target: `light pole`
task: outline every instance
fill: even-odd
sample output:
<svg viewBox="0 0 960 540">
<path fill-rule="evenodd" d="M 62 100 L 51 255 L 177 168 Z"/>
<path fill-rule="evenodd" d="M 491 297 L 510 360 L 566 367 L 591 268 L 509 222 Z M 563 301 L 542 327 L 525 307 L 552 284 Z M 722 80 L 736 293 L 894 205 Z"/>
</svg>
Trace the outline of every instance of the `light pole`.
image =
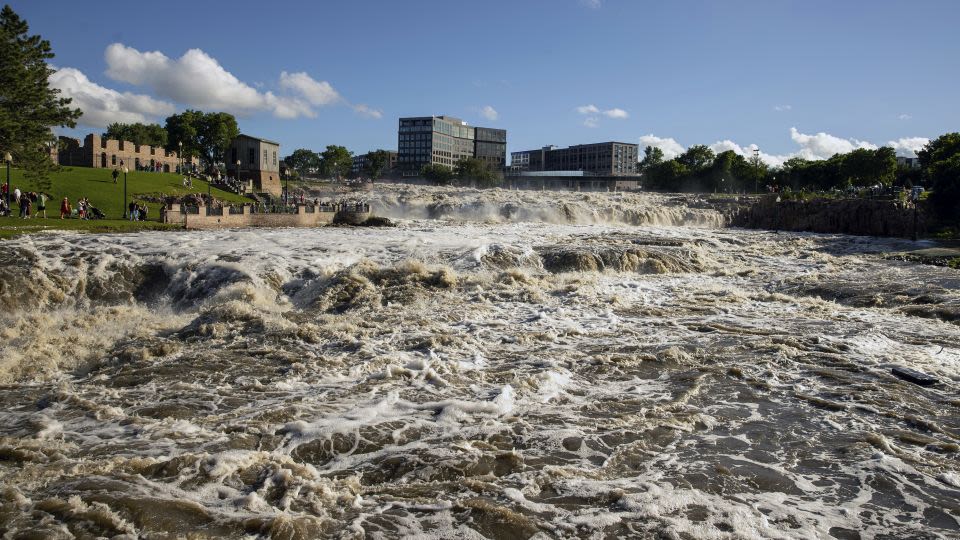
<svg viewBox="0 0 960 540">
<path fill-rule="evenodd" d="M 128 209 L 127 196 L 127 181 L 128 167 L 124 166 L 123 170 L 124 176 L 124 195 L 123 212 L 124 210 L 123 218 L 126 219 L 128 218 L 127 209 Z"/>
<path fill-rule="evenodd" d="M 4 160 L 6 164 L 6 195 L 7 211 L 11 213 L 11 208 L 10 173 L 10 166 L 12 162 L 12 156 L 10 152 L 6 152 L 4 156 Z"/>
<path fill-rule="evenodd" d="M 178 158 L 179 162 L 178 173 L 182 175 L 184 174 L 183 165 L 183 158 L 182 151 L 183 145 L 182 141 L 178 141 Z"/>
<path fill-rule="evenodd" d="M 756 170 L 755 183 L 755 192 L 759 194 L 759 177 L 760 173 L 759 168 L 759 147 L 753 149 L 754 154 L 754 158 Z"/>
<path fill-rule="evenodd" d="M 240 175 L 240 170 L 241 162 L 238 158 L 235 163 L 236 167 L 236 179 L 238 183 L 238 185 L 242 185 Z M 245 193 L 245 188 L 244 191 Z"/>
</svg>

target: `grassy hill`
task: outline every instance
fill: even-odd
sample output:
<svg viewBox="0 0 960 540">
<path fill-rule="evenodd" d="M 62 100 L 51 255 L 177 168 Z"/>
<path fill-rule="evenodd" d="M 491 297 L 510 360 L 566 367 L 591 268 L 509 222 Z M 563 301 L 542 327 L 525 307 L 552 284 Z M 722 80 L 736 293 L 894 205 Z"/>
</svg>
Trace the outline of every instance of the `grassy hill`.
<svg viewBox="0 0 960 540">
<path fill-rule="evenodd" d="M 52 186 L 48 191 L 53 199 L 48 205 L 48 217 L 53 212 L 59 217 L 59 204 L 63 197 L 68 197 L 72 206 L 80 197 L 87 197 L 93 205 L 101 210 L 111 219 L 122 218 L 124 205 L 124 177 L 122 173 L 114 185 L 110 168 L 102 169 L 78 167 L 65 167 L 59 172 L 52 174 L 50 178 Z M 131 172 L 127 173 L 127 192 L 128 200 L 138 201 L 142 195 L 184 195 L 192 193 L 207 193 L 208 188 L 207 183 L 201 180 L 194 180 L 192 189 L 182 187 L 182 176 L 171 173 Z M 11 168 L 11 191 L 16 187 L 28 191 L 39 191 L 39 187 L 24 180 L 21 170 Z M 251 202 L 248 198 L 214 188 L 211 191 L 214 198 L 230 202 Z M 0 181 L 6 182 L 6 173 L 5 168 L 0 168 Z M 151 208 L 154 219 L 160 215 L 154 203 Z M 15 214 L 19 207 L 14 203 L 13 207 Z"/>
<path fill-rule="evenodd" d="M 22 220 L 18 218 L 19 208 L 15 202 L 11 203 L 13 217 L 0 218 L 0 238 L 49 229 L 80 230 L 99 232 L 126 231 L 161 228 L 159 222 L 159 206 L 155 203 L 149 204 L 151 222 L 135 224 L 116 220 L 122 220 L 124 204 L 124 178 L 122 172 L 115 185 L 109 168 L 104 169 L 77 167 L 64 167 L 61 171 L 51 174 L 50 181 L 52 187 L 47 192 L 53 197 L 47 204 L 47 220 L 40 219 Z M 139 201 L 144 196 L 186 195 L 192 193 L 207 193 L 208 187 L 206 182 L 194 179 L 192 188 L 182 187 L 182 176 L 171 173 L 128 172 L 127 177 L 127 201 Z M 79 197 L 88 197 L 92 204 L 106 214 L 107 219 L 94 221 L 59 220 L 59 206 L 63 197 L 67 197 L 74 208 Z M 23 191 L 40 191 L 38 186 L 25 180 L 20 169 L 10 168 L 10 192 L 19 187 Z M 210 192 L 215 199 L 236 203 L 251 202 L 246 197 L 213 188 Z M 0 166 L 0 182 L 6 183 L 6 166 Z"/>
</svg>

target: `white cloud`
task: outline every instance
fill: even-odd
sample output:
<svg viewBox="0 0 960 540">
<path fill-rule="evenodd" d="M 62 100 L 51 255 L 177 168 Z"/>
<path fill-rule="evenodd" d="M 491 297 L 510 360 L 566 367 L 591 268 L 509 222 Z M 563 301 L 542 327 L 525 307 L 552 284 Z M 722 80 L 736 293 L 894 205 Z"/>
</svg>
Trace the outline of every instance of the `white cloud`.
<svg viewBox="0 0 960 540">
<path fill-rule="evenodd" d="M 629 114 L 625 110 L 618 108 L 615 108 L 603 111 L 604 115 L 610 118 L 621 119 L 629 118 Z"/>
<path fill-rule="evenodd" d="M 599 9 L 602 5 L 602 0 L 580 0 L 581 5 L 591 9 Z"/>
<path fill-rule="evenodd" d="M 776 105 L 774 106 L 774 110 L 778 112 L 783 112 L 792 110 L 792 106 L 788 104 L 783 104 L 785 105 Z"/>
<path fill-rule="evenodd" d="M 316 117 L 315 108 L 339 104 L 346 105 L 367 117 L 380 118 L 382 113 L 365 105 L 350 105 L 328 82 L 315 80 L 305 72 L 281 72 L 278 85 L 284 94 L 278 95 L 270 91 L 262 92 L 240 80 L 220 65 L 218 61 L 200 49 L 190 49 L 178 59 L 171 59 L 159 51 L 143 52 L 119 43 L 114 43 L 106 48 L 105 59 L 108 67 L 106 74 L 115 80 L 149 88 L 158 96 L 175 102 L 205 110 L 221 110 L 241 115 L 267 111 L 280 118 Z"/>
<path fill-rule="evenodd" d="M 732 151 L 741 156 L 751 159 L 754 155 L 754 150 L 759 147 L 755 144 L 750 144 L 746 146 L 742 146 L 728 139 L 724 139 L 708 146 L 716 155 L 726 151 Z M 770 166 L 780 166 L 793 155 L 778 155 L 768 154 L 761 151 L 757 154 L 761 161 Z"/>
<path fill-rule="evenodd" d="M 586 117 L 588 118 L 584 119 L 583 125 L 586 127 L 591 128 L 595 128 L 599 126 L 598 119 L 595 117 Z"/>
<path fill-rule="evenodd" d="M 304 72 L 299 72 L 290 74 L 282 70 L 280 77 L 280 86 L 282 88 L 294 91 L 298 93 L 308 102 L 313 105 L 322 106 L 338 103 L 342 98 L 328 82 L 324 81 L 317 81 Z"/>
<path fill-rule="evenodd" d="M 812 135 L 801 133 L 793 126 L 790 130 L 791 139 L 800 146 L 800 150 L 794 155 L 810 160 L 827 159 L 838 153 L 847 153 L 859 148 L 874 149 L 878 147 L 868 142 L 852 139 L 844 139 L 822 132 Z"/>
<path fill-rule="evenodd" d="M 930 139 L 923 137 L 909 137 L 905 138 L 901 138 L 895 141 L 889 141 L 886 146 L 893 147 L 898 156 L 907 157 L 916 157 L 916 152 L 920 150 L 931 141 Z"/>
<path fill-rule="evenodd" d="M 908 120 L 912 119 L 912 116 L 910 114 L 902 113 L 904 114 L 900 114 L 898 117 L 899 120 Z"/>
<path fill-rule="evenodd" d="M 601 111 L 595 105 L 589 104 L 591 105 L 580 106 L 575 109 L 580 114 L 584 115 L 589 114 L 597 114 Z"/>
<path fill-rule="evenodd" d="M 79 123 L 92 127 L 104 128 L 113 122 L 130 123 L 148 123 L 174 113 L 176 109 L 172 103 L 158 100 L 146 95 L 118 91 L 101 86 L 89 80 L 85 74 L 75 68 L 60 68 L 50 75 L 49 80 L 51 86 L 60 89 L 63 96 L 74 99 L 71 105 L 83 110 L 83 116 L 79 119 Z"/>
<path fill-rule="evenodd" d="M 488 105 L 483 107 L 480 111 L 480 115 L 484 117 L 484 118 L 488 120 L 493 121 L 497 120 L 499 115 L 497 111 L 496 111 L 492 106 Z"/>
<path fill-rule="evenodd" d="M 370 107 L 364 104 L 357 104 L 352 106 L 353 110 L 359 114 L 366 117 L 376 119 L 380 119 L 383 115 L 382 111 Z"/>
<path fill-rule="evenodd" d="M 641 151 L 648 146 L 659 148 L 663 151 L 664 158 L 668 160 L 677 157 L 685 151 L 685 148 L 673 138 L 662 138 L 650 134 L 639 137 L 639 144 Z"/>
</svg>

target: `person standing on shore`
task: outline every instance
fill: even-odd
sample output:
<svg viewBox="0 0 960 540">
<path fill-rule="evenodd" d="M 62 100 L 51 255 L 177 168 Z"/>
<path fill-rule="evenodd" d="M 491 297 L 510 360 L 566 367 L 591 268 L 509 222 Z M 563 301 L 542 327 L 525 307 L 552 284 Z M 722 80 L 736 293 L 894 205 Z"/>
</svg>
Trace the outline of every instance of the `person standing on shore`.
<svg viewBox="0 0 960 540">
<path fill-rule="evenodd" d="M 65 217 L 69 217 L 71 214 L 71 207 L 68 198 L 64 197 L 61 203 L 60 210 L 60 219 L 64 219 Z"/>
<path fill-rule="evenodd" d="M 47 218 L 46 213 L 46 209 L 47 195 L 42 191 L 37 194 L 37 215 L 42 214 L 42 216 L 45 220 Z"/>
</svg>

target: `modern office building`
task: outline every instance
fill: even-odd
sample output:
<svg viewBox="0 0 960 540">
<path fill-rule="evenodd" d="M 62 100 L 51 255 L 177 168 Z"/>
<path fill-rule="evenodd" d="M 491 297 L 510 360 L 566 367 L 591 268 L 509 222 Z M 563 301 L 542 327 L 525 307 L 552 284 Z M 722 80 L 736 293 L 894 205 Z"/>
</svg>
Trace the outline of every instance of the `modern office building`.
<svg viewBox="0 0 960 540">
<path fill-rule="evenodd" d="M 418 175 L 423 166 L 430 164 L 441 165 L 452 168 L 461 159 L 476 157 L 499 169 L 503 167 L 506 161 L 506 130 L 474 127 L 457 118 L 446 116 L 399 118 L 397 167 L 405 177 Z"/>
<path fill-rule="evenodd" d="M 639 149 L 637 144 L 617 142 L 604 142 L 571 146 L 567 148 L 548 146 L 535 150 L 512 152 L 510 169 L 517 172 L 526 171 L 582 171 L 604 176 L 628 176 L 635 175 Z"/>
<path fill-rule="evenodd" d="M 493 170 L 500 171 L 506 166 L 506 130 L 500 129 L 477 127 L 475 130 L 474 153 L 474 157 L 484 162 Z"/>
</svg>

